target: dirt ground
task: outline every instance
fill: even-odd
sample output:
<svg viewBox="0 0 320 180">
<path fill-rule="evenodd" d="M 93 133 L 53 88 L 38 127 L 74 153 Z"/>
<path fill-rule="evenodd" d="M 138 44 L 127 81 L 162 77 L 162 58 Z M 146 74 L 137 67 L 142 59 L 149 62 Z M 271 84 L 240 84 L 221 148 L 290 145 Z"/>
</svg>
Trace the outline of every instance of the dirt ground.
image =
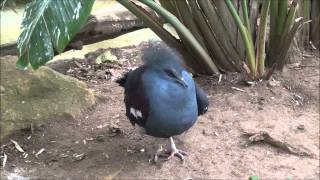
<svg viewBox="0 0 320 180">
<path fill-rule="evenodd" d="M 74 119 L 56 118 L 57 120 L 39 127 L 32 132 L 28 130 L 19 131 L 6 139 L 1 147 L 1 155 L 6 154 L 7 158 L 6 166 L 1 169 L 3 179 L 153 179 L 247 179 L 254 174 L 262 179 L 319 179 L 319 57 L 306 52 L 297 63 L 288 65 L 282 74 L 276 73 L 271 82 L 260 82 L 254 85 L 246 85 L 238 74 L 223 75 L 219 83 L 219 76 L 199 77 L 195 80 L 205 89 L 209 96 L 210 104 L 209 111 L 198 119 L 197 123 L 187 132 L 175 138 L 178 148 L 185 150 L 189 153 L 184 163 L 177 158 L 167 161 L 162 160 L 157 165 L 148 162 L 160 143 L 169 143 L 166 139 L 153 138 L 142 134 L 130 124 L 125 115 L 125 110 L 123 100 L 123 89 L 113 81 L 122 73 L 140 64 L 140 50 L 145 44 L 135 47 L 128 47 L 120 49 L 109 49 L 119 60 L 115 62 L 108 62 L 97 65 L 93 64 L 98 54 L 106 50 L 102 49 L 87 55 L 85 60 L 76 59 L 50 64 L 52 68 L 87 82 L 88 86 L 97 94 L 97 104 Z M 248 137 L 243 135 L 247 132 L 254 133 L 264 131 L 283 145 L 291 145 L 303 153 L 294 154 L 275 146 L 270 145 L 268 140 L 247 145 Z M 10 139 L 18 142 L 26 153 L 19 153 Z"/>
</svg>

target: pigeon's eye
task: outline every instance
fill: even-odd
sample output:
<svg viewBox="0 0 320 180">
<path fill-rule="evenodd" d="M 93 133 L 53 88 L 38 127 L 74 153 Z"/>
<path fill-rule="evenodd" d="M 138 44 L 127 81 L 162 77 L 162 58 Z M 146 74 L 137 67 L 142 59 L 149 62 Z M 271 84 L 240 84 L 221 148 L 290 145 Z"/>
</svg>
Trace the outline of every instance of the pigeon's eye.
<svg viewBox="0 0 320 180">
<path fill-rule="evenodd" d="M 164 70 L 169 77 L 170 77 L 176 82 L 181 85 L 185 88 L 189 87 L 188 86 L 187 83 L 183 78 L 183 77 L 178 74 L 176 70 L 172 69 L 167 69 L 165 70 Z"/>
<path fill-rule="evenodd" d="M 172 69 L 168 69 L 164 70 L 169 77 L 176 78 L 178 77 L 176 71 L 175 71 Z"/>
</svg>

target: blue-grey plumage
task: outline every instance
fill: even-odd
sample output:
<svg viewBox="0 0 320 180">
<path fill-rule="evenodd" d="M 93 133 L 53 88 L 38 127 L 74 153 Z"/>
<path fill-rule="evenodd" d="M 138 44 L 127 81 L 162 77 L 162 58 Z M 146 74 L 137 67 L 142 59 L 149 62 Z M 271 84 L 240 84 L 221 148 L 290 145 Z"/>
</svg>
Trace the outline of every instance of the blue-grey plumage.
<svg viewBox="0 0 320 180">
<path fill-rule="evenodd" d="M 205 93 L 193 80 L 191 76 L 186 70 L 183 65 L 183 58 L 175 51 L 162 44 L 155 44 L 143 51 L 143 57 L 144 65 L 128 73 L 122 78 L 116 81 L 125 88 L 125 95 L 126 113 L 130 121 L 133 125 L 137 124 L 145 129 L 147 134 L 157 137 L 170 138 L 171 147 L 172 151 L 170 157 L 177 156 L 183 159 L 184 152 L 177 149 L 173 141 L 172 136 L 178 135 L 189 129 L 196 121 L 198 116 L 204 114 L 208 108 L 208 100 Z"/>
<path fill-rule="evenodd" d="M 197 103 L 195 91 L 195 85 L 190 75 L 184 70 L 180 71 L 182 77 L 186 83 L 187 87 L 184 87 L 180 84 L 170 79 L 170 77 L 165 74 L 165 72 L 149 69 L 143 74 L 144 85 L 145 89 L 147 89 L 146 93 L 147 99 L 150 99 L 149 104 L 149 115 L 145 125 L 146 133 L 156 137 L 169 137 L 180 134 L 187 130 L 194 124 L 196 120 L 198 115 L 197 110 Z"/>
</svg>

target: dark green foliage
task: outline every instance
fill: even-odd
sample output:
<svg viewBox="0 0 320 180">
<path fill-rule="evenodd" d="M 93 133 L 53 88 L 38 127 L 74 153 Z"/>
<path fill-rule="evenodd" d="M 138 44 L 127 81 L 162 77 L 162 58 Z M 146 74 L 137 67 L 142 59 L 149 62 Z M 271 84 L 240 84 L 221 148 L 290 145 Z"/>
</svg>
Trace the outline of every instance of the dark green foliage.
<svg viewBox="0 0 320 180">
<path fill-rule="evenodd" d="M 95 0 L 34 0 L 26 6 L 24 17 L 22 24 L 22 31 L 18 39 L 18 45 L 19 59 L 16 65 L 20 68 L 26 68 L 30 62 L 33 69 L 36 69 L 53 58 L 55 51 L 59 53 L 63 52 L 64 49 L 80 29 L 83 24 L 85 24 Z"/>
</svg>

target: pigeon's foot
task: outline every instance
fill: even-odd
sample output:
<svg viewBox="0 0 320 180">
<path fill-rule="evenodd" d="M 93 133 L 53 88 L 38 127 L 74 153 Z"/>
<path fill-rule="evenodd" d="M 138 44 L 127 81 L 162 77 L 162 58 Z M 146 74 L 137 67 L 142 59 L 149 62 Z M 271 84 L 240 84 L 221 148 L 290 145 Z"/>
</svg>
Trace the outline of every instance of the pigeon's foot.
<svg viewBox="0 0 320 180">
<path fill-rule="evenodd" d="M 170 137 L 170 148 L 171 148 L 169 152 L 164 150 L 162 146 L 163 145 L 159 145 L 159 147 L 155 154 L 151 160 L 148 161 L 151 162 L 157 163 L 159 159 L 160 158 L 165 157 L 167 161 L 168 160 L 169 160 L 176 156 L 177 157 L 183 162 L 187 153 L 184 151 L 177 149 L 172 137 Z"/>
<path fill-rule="evenodd" d="M 188 155 L 187 154 L 186 152 L 178 149 L 175 149 L 171 151 L 169 157 L 168 155 L 167 160 L 169 160 L 175 156 L 177 157 L 182 161 L 184 161 L 184 156 Z"/>
<path fill-rule="evenodd" d="M 169 160 L 173 157 L 175 156 L 179 158 L 182 161 L 184 161 L 184 156 L 188 155 L 187 154 L 186 152 L 181 150 L 177 149 L 172 137 L 169 138 L 170 142 L 171 150 L 170 154 L 167 158 L 167 160 Z"/>
<path fill-rule="evenodd" d="M 159 158 L 159 157 L 163 157 L 164 156 L 163 151 L 164 153 L 164 150 L 162 146 L 163 145 L 159 145 L 159 147 L 154 155 L 152 159 L 149 160 L 149 162 L 157 163 Z"/>
</svg>

